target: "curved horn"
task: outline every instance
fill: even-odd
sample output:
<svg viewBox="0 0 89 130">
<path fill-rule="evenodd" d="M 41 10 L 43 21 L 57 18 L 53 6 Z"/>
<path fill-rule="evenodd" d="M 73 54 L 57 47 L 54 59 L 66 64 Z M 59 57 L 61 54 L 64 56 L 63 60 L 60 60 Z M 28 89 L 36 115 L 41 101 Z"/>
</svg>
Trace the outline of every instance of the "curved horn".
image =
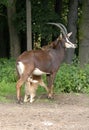
<svg viewBox="0 0 89 130">
<path fill-rule="evenodd" d="M 66 37 L 67 34 L 66 33 L 63 28 L 64 27 L 59 24 L 61 23 L 54 23 L 49 22 L 49 23 L 46 24 L 50 24 L 55 25 L 60 28 L 64 36 Z"/>
<path fill-rule="evenodd" d="M 59 23 L 58 22 L 59 26 L 60 24 L 61 26 L 64 30 L 67 36 L 68 33 L 66 28 L 63 24 Z"/>
</svg>

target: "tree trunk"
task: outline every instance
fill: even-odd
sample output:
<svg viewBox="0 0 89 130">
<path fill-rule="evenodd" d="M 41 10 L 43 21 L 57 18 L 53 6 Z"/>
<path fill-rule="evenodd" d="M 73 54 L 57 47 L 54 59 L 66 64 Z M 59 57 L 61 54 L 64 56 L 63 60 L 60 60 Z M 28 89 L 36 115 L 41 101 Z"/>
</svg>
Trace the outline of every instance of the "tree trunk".
<svg viewBox="0 0 89 130">
<path fill-rule="evenodd" d="M 82 3 L 82 8 L 83 6 L 82 11 L 82 15 L 80 27 L 80 32 L 79 30 L 80 34 L 80 38 L 79 51 L 79 58 L 81 66 L 82 66 L 87 63 L 89 63 L 89 0 L 83 0 Z"/>
<path fill-rule="evenodd" d="M 10 53 L 11 57 L 17 58 L 20 53 L 20 43 L 18 35 L 15 27 L 13 21 L 13 17 L 16 13 L 15 4 L 14 5 L 14 0 L 9 0 L 9 5 L 7 7 L 8 23 L 9 28 L 10 42 Z"/>
<path fill-rule="evenodd" d="M 31 24 L 31 1 L 30 0 L 26 0 L 26 6 L 27 20 L 27 50 L 32 50 L 32 37 Z"/>
<path fill-rule="evenodd" d="M 78 0 L 69 0 L 69 7 L 68 20 L 68 32 L 72 32 L 73 33 L 70 38 L 70 41 L 75 44 L 76 42 L 77 27 L 78 11 Z M 67 61 L 65 62 L 70 64 L 71 63 L 74 56 L 74 52 L 75 50 L 71 48 L 69 49 L 67 49 L 65 61 Z"/>
</svg>

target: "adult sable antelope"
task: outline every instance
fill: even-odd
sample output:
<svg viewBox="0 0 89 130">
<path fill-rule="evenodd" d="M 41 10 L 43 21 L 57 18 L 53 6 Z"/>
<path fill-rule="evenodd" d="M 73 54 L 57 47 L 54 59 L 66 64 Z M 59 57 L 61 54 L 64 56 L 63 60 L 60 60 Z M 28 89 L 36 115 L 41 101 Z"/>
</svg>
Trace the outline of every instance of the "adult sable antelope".
<svg viewBox="0 0 89 130">
<path fill-rule="evenodd" d="M 65 54 L 65 48 L 76 48 L 76 45 L 70 42 L 69 39 L 69 38 L 72 33 L 67 33 L 67 30 L 63 24 L 59 23 L 48 23 L 54 25 L 60 28 L 62 33 L 57 39 L 50 44 L 50 48 L 46 50 L 47 49 L 40 50 L 42 49 L 36 50 L 26 51 L 21 54 L 17 59 L 16 63 L 16 67 L 20 78 L 19 79 L 17 82 L 16 86 L 17 92 L 17 99 L 19 104 L 21 101 L 21 87 L 24 82 L 33 74 L 34 75 L 38 75 L 46 74 L 47 80 L 48 86 L 47 84 L 48 90 L 48 97 L 51 98 L 53 97 L 53 84 L 55 76 L 64 58 Z"/>
</svg>

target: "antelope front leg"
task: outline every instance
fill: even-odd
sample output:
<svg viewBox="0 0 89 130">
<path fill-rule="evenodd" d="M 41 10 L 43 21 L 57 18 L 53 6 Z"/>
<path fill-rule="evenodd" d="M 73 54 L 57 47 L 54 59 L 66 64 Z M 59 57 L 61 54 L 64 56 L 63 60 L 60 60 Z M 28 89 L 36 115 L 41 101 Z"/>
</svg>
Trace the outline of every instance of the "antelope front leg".
<svg viewBox="0 0 89 130">
<path fill-rule="evenodd" d="M 53 85 L 51 86 L 50 87 L 48 95 L 48 98 L 53 99 L 54 98 L 53 95 Z"/>
<path fill-rule="evenodd" d="M 53 99 L 53 88 L 54 86 L 53 85 L 55 74 L 51 74 L 53 75 L 47 75 L 48 88 L 48 98 Z"/>
</svg>

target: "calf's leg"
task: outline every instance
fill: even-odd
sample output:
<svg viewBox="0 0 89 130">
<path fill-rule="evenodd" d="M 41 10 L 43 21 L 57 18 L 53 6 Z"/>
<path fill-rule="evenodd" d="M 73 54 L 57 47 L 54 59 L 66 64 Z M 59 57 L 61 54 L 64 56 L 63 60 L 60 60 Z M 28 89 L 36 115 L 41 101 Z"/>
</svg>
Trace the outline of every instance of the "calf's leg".
<svg viewBox="0 0 89 130">
<path fill-rule="evenodd" d="M 31 104 L 35 99 L 34 99 L 36 95 L 36 92 L 38 85 L 37 83 L 31 83 L 33 82 L 29 81 L 29 77 L 27 82 L 26 80 L 25 87 L 25 91 L 24 102 L 26 102 L 30 101 Z"/>
</svg>

